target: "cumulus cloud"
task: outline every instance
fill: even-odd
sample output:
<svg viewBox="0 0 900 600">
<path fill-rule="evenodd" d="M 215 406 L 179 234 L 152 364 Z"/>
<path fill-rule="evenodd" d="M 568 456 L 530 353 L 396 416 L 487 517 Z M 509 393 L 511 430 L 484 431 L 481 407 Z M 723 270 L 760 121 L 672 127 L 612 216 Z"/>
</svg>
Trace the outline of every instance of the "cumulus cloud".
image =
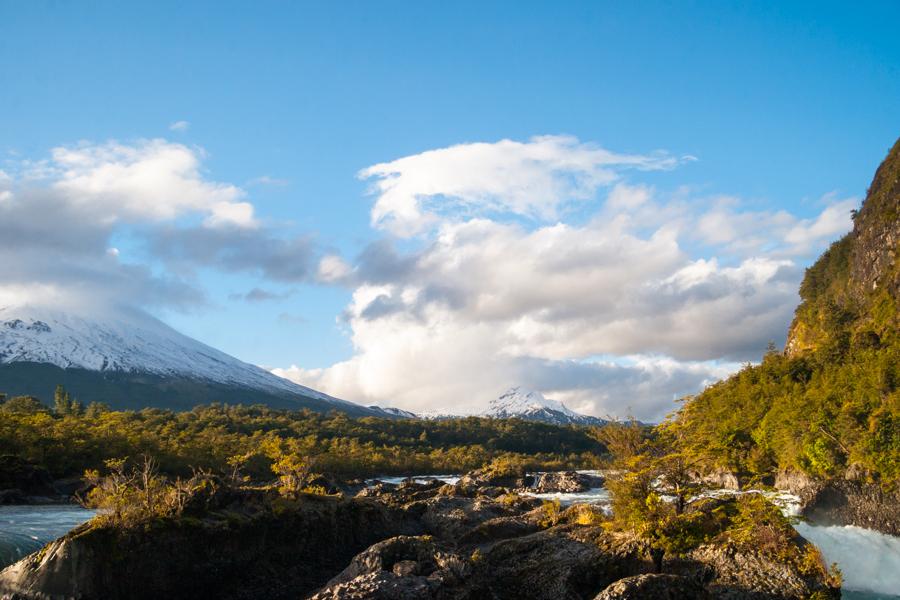
<svg viewBox="0 0 900 600">
<path fill-rule="evenodd" d="M 175 132 L 183 132 L 188 130 L 190 126 L 190 122 L 183 120 L 179 120 L 174 122 L 169 125 L 169 130 Z"/>
<path fill-rule="evenodd" d="M 244 271 L 297 282 L 308 270 L 310 247 L 306 238 L 284 238 L 260 224 L 244 191 L 236 186 L 211 180 L 202 173 L 203 150 L 157 139 L 128 144 L 113 142 L 55 147 L 46 160 L 17 162 L 0 180 L 0 293 L 6 302 L 74 302 L 81 297 L 85 303 L 110 302 L 185 308 L 205 302 L 205 294 L 185 274 L 195 267 L 209 267 L 226 271 Z M 173 246 L 165 251 L 126 260 L 110 240 L 123 235 L 132 247 L 144 245 L 152 249 L 163 239 L 170 239 Z M 161 258 L 172 268 L 158 268 Z"/>
<path fill-rule="evenodd" d="M 826 198 L 822 213 L 805 220 L 784 211 L 748 211 L 733 197 L 693 197 L 684 189 L 663 195 L 650 186 L 625 181 L 627 170 L 671 168 L 678 162 L 666 155 L 636 156 L 615 154 L 570 138 L 541 137 L 523 143 L 506 140 L 493 144 L 469 144 L 431 151 L 364 169 L 360 176 L 377 178 L 371 223 L 401 237 L 419 234 L 419 249 L 401 251 L 388 237 L 369 245 L 352 263 L 333 255 L 319 263 L 319 280 L 353 286 L 353 300 L 343 313 L 356 353 L 349 359 L 323 369 L 286 368 L 276 373 L 339 396 L 422 411 L 476 411 L 511 384 L 534 387 L 582 412 L 597 415 L 634 413 L 638 418 L 657 419 L 674 408 L 673 397 L 690 394 L 736 369 L 742 361 L 757 359 L 770 341 L 782 342 L 796 302 L 802 258 L 850 227 L 849 207 L 857 201 Z M 577 224 L 564 222 L 566 205 L 596 198 L 592 217 Z"/>
</svg>

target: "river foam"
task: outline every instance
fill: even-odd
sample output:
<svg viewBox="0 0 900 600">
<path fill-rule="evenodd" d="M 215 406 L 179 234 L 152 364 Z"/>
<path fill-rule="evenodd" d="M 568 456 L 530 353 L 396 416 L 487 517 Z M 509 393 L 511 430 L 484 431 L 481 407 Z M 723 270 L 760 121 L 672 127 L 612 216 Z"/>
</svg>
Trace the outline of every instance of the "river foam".
<svg viewBox="0 0 900 600">
<path fill-rule="evenodd" d="M 819 526 L 801 522 L 795 525 L 798 532 L 820 549 L 827 563 L 837 563 L 843 575 L 843 587 L 848 590 L 869 591 L 889 597 L 900 597 L 900 538 L 855 526 Z"/>
</svg>

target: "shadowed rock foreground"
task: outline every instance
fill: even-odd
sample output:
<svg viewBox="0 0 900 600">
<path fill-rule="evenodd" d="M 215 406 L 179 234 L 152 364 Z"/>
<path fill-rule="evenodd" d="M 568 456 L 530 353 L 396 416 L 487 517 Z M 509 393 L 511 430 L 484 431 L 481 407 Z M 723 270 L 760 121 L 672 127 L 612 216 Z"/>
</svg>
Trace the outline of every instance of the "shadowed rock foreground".
<svg viewBox="0 0 900 600">
<path fill-rule="evenodd" d="M 151 518 L 126 527 L 98 521 L 87 524 L 0 572 L 0 590 L 5 598 L 40 599 L 194 598 L 437 599 L 581 599 L 778 598 L 839 597 L 822 576 L 806 574 L 763 553 L 722 544 L 708 544 L 663 562 L 662 574 L 657 573 L 648 547 L 630 534 L 611 530 L 597 511 L 581 505 L 564 509 L 470 478 L 457 485 L 403 483 L 398 486 L 384 484 L 364 490 L 354 497 L 301 494 L 290 500 L 269 489 L 215 489 L 190 504 L 179 517 Z"/>
</svg>

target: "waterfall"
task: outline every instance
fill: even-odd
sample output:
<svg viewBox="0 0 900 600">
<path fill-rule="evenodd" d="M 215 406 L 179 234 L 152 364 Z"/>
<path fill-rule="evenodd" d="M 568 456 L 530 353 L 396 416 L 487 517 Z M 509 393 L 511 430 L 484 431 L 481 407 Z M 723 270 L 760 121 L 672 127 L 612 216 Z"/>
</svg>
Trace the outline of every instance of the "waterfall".
<svg viewBox="0 0 900 600">
<path fill-rule="evenodd" d="M 827 563 L 838 563 L 843 575 L 843 589 L 865 591 L 900 597 L 900 538 L 854 526 L 818 526 L 799 522 L 796 526 L 797 531 L 820 549 Z"/>
</svg>

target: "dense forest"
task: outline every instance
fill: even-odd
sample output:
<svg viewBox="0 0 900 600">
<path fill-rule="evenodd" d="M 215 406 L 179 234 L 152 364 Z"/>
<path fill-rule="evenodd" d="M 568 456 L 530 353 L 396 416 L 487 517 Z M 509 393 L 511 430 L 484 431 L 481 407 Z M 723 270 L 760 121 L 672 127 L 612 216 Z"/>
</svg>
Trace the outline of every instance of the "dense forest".
<svg viewBox="0 0 900 600">
<path fill-rule="evenodd" d="M 877 171 L 861 210 L 854 214 L 854 230 L 835 243 L 807 270 L 800 289 L 801 303 L 796 312 L 784 354 L 771 348 L 758 366 L 749 366 L 687 401 L 668 426 L 685 450 L 712 467 L 722 467 L 750 476 L 762 476 L 778 468 L 798 469 L 817 477 L 839 476 L 851 467 L 873 480 L 895 485 L 900 479 L 900 338 L 898 334 L 898 299 L 900 295 L 900 266 L 896 259 L 900 230 L 900 140 Z"/>
<path fill-rule="evenodd" d="M 15 455 L 48 469 L 55 478 L 77 476 L 90 469 L 103 469 L 107 460 L 152 456 L 165 474 L 188 474 L 193 467 L 224 472 L 237 468 L 255 479 L 272 478 L 272 461 L 285 454 L 304 457 L 315 471 L 347 477 L 463 472 L 502 456 L 516 457 L 532 468 L 549 469 L 596 466 L 606 448 L 586 427 L 563 427 L 514 419 L 463 418 L 431 421 L 406 419 L 352 418 L 337 412 L 327 414 L 273 409 L 262 406 L 205 405 L 183 413 L 151 408 L 138 411 L 112 411 L 97 403 L 83 407 L 59 389 L 52 409 L 33 397 L 12 397 L 0 404 L 0 454 Z"/>
</svg>

